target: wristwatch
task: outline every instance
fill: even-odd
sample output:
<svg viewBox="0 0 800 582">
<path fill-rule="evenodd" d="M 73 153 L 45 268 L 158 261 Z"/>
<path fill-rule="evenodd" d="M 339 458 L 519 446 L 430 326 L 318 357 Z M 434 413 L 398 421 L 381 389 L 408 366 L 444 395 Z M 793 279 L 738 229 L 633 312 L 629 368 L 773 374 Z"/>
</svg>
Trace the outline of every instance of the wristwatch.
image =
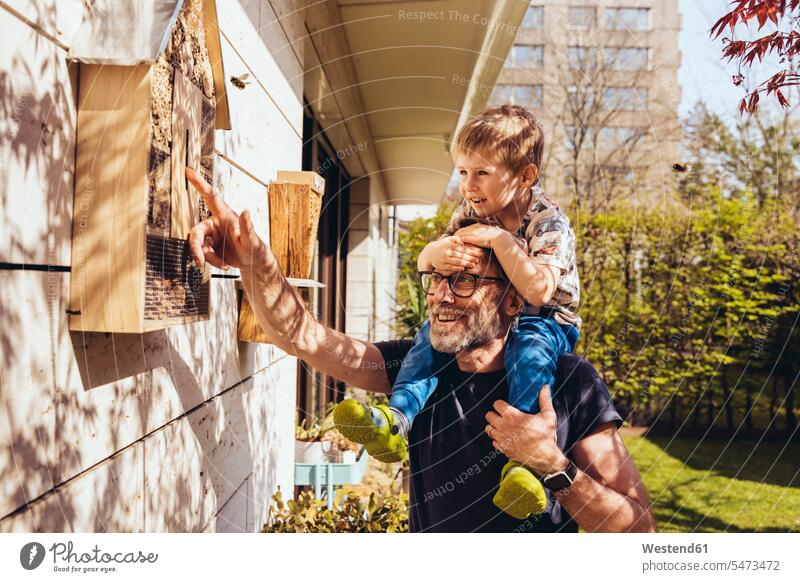
<svg viewBox="0 0 800 582">
<path fill-rule="evenodd" d="M 568 464 L 566 468 L 560 471 L 546 474 L 542 477 L 542 481 L 545 486 L 552 491 L 561 491 L 571 486 L 575 477 L 577 472 L 577 468 L 570 459 L 568 459 Z"/>
</svg>

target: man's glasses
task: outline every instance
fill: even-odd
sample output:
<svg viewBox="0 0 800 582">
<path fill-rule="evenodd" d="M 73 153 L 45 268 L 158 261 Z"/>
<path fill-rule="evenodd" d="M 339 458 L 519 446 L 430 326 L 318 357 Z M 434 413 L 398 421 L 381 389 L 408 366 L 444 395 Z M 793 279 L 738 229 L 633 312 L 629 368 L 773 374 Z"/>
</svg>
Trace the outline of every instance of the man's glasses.
<svg viewBox="0 0 800 582">
<path fill-rule="evenodd" d="M 486 277 L 464 272 L 460 272 L 454 273 L 447 277 L 434 271 L 419 272 L 422 289 L 427 295 L 433 295 L 441 282 L 446 279 L 450 290 L 453 295 L 462 298 L 469 298 L 483 281 L 507 281 L 503 278 L 497 277 Z"/>
</svg>

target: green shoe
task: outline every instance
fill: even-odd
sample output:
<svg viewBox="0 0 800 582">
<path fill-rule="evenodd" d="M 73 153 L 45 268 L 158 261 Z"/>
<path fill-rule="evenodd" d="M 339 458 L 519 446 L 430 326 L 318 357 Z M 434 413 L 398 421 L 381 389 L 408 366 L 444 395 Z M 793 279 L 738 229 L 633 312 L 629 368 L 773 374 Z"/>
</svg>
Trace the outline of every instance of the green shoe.
<svg viewBox="0 0 800 582">
<path fill-rule="evenodd" d="M 334 424 L 341 434 L 352 441 L 364 445 L 368 454 L 380 461 L 387 463 L 391 463 L 403 461 L 407 454 L 405 441 L 397 432 L 396 423 L 393 414 L 386 405 L 379 405 L 373 408 L 382 413 L 384 422 L 379 426 L 373 419 L 372 408 L 353 399 L 343 401 L 336 406 L 333 413 Z"/>
<path fill-rule="evenodd" d="M 527 519 L 531 515 L 537 515 L 543 513 L 546 507 L 547 501 L 544 489 L 538 478 L 527 468 L 513 461 L 509 461 L 503 468 L 501 474 L 501 480 L 498 490 L 493 498 L 493 503 L 504 512 L 519 520 Z"/>
</svg>

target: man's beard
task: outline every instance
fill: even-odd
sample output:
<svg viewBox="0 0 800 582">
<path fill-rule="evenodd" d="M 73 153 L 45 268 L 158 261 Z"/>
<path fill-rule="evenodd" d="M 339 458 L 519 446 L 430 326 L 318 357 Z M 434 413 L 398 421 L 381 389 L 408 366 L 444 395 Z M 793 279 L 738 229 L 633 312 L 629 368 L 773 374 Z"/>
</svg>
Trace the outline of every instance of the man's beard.
<svg viewBox="0 0 800 582">
<path fill-rule="evenodd" d="M 439 305 L 430 307 L 430 338 L 432 347 L 440 352 L 456 354 L 464 350 L 483 346 L 494 340 L 503 338 L 508 327 L 506 319 L 501 316 L 499 306 L 488 301 L 488 306 L 484 308 L 478 307 L 459 307 Z M 442 325 L 437 322 L 436 316 L 440 314 L 462 316 L 452 330 L 442 329 Z"/>
</svg>

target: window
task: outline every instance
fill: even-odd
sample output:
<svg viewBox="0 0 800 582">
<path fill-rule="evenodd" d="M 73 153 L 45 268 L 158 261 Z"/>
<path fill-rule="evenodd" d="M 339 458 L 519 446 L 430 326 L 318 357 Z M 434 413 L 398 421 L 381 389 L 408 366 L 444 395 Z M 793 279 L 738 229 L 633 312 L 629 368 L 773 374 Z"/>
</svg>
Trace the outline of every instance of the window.
<svg viewBox="0 0 800 582">
<path fill-rule="evenodd" d="M 312 269 L 312 276 L 324 284 L 323 288 L 302 289 L 301 294 L 308 302 L 316 319 L 331 328 L 344 332 L 346 315 L 346 286 L 349 213 L 349 190 L 350 178 L 347 171 L 307 102 L 304 98 L 302 165 L 303 170 L 315 170 L 325 178 L 325 200 L 320 216 L 317 237 L 317 248 Z M 330 403 L 342 401 L 345 391 L 345 384 L 332 376 L 324 374 L 298 361 L 297 366 L 297 402 L 300 418 L 324 417 Z"/>
<path fill-rule="evenodd" d="M 596 65 L 596 56 L 597 50 L 593 47 L 571 46 L 568 49 L 568 57 L 570 68 L 578 70 L 588 70 L 593 69 Z"/>
<path fill-rule="evenodd" d="M 596 21 L 596 11 L 595 7 L 582 7 L 572 6 L 568 8 L 567 24 L 569 28 L 576 30 L 588 30 L 595 27 Z"/>
<path fill-rule="evenodd" d="M 541 108 L 542 104 L 542 85 L 537 85 L 496 84 L 490 102 L 491 106 L 507 103 L 517 104 L 531 108 Z"/>
<path fill-rule="evenodd" d="M 649 49 L 639 47 L 617 48 L 607 47 L 604 51 L 605 60 L 608 67 L 614 69 L 628 71 L 647 70 L 649 65 Z"/>
<path fill-rule="evenodd" d="M 605 9 L 605 29 L 610 30 L 641 31 L 646 31 L 650 29 L 649 8 L 632 8 L 613 7 Z"/>
<path fill-rule="evenodd" d="M 537 30 L 541 30 L 543 27 L 544 6 L 529 6 L 522 24 L 522 29 Z"/>
<path fill-rule="evenodd" d="M 527 68 L 543 68 L 544 49 L 542 45 L 514 45 L 511 49 L 508 57 L 506 61 L 506 67 Z"/>
<path fill-rule="evenodd" d="M 647 101 L 648 94 L 647 89 L 631 87 L 610 87 L 605 89 L 604 94 L 604 104 L 606 108 L 617 110 L 645 110 Z"/>
</svg>

